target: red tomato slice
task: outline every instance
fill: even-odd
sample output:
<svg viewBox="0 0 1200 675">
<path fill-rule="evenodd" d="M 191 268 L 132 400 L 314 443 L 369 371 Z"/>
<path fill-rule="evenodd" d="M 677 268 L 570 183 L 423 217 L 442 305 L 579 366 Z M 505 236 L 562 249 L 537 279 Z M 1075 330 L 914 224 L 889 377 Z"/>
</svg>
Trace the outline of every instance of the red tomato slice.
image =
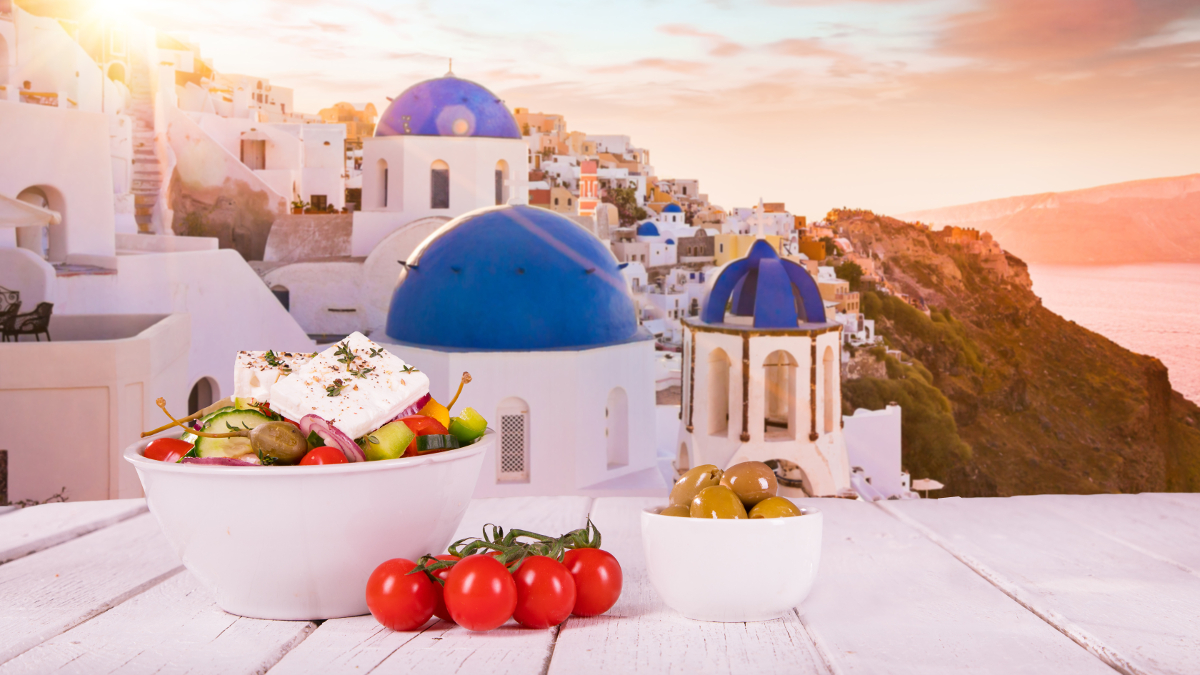
<svg viewBox="0 0 1200 675">
<path fill-rule="evenodd" d="M 184 455 L 192 449 L 193 445 L 180 439 L 170 438 L 159 438 L 148 444 L 143 454 L 146 458 L 166 462 L 177 462 Z"/>
<path fill-rule="evenodd" d="M 412 415 L 401 419 L 414 433 L 417 436 L 421 436 L 435 434 L 449 434 L 448 430 L 439 421 L 432 417 L 424 415 Z M 404 455 L 406 458 L 419 455 L 415 438 L 410 443 Z"/>
<path fill-rule="evenodd" d="M 486 555 L 473 555 L 465 558 L 455 565 L 448 576 L 444 589 L 445 604 L 454 622 L 471 631 L 489 631 L 505 623 L 513 614 L 517 601 L 517 592 L 515 582 L 506 567 L 494 558 Z"/>
<path fill-rule="evenodd" d="M 560 624 L 571 614 L 576 602 L 576 589 L 574 580 L 565 566 L 552 558 L 544 556 L 532 556 L 525 559 L 513 576 L 517 589 L 517 603 L 512 617 L 522 625 L 530 628 L 543 629 Z"/>
<path fill-rule="evenodd" d="M 366 599 L 369 609 L 378 622 L 394 631 L 412 631 L 422 626 L 432 615 L 437 599 L 436 584 L 424 573 L 406 574 L 417 565 L 412 561 L 405 559 L 391 559 L 376 568 L 369 578 L 366 587 Z"/>
<path fill-rule="evenodd" d="M 308 451 L 299 463 L 301 465 L 319 465 L 348 463 L 348 460 L 342 450 L 329 446 L 320 446 Z"/>
<path fill-rule="evenodd" d="M 577 593 L 573 614 L 584 617 L 598 615 L 608 610 L 615 604 L 621 593 L 623 578 L 621 567 L 615 557 L 603 550 L 590 548 L 568 550 L 564 557 L 564 563 L 574 579 Z"/>
</svg>

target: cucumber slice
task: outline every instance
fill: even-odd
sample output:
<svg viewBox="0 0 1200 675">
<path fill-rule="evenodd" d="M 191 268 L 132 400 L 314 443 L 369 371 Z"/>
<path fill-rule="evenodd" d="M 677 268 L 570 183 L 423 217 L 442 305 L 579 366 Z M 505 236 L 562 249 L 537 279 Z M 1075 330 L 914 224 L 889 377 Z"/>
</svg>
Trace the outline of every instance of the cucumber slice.
<svg viewBox="0 0 1200 675">
<path fill-rule="evenodd" d="M 363 446 L 365 456 L 368 461 L 374 461 L 399 458 L 404 454 L 415 434 L 403 421 L 392 422 L 369 434 L 364 438 L 365 442 Z"/>
<path fill-rule="evenodd" d="M 450 420 L 448 431 L 463 444 L 468 444 L 483 435 L 486 430 L 487 422 L 479 413 L 472 408 L 468 407 L 463 410 L 460 415 Z"/>
<path fill-rule="evenodd" d="M 416 437 L 417 452 L 421 453 L 432 451 L 454 449 L 461 447 L 459 440 L 454 436 L 450 434 L 430 434 Z"/>
<path fill-rule="evenodd" d="M 250 430 L 270 420 L 267 416 L 254 409 L 239 410 L 228 408 L 216 412 L 206 418 L 203 430 L 212 433 L 224 433 L 236 430 Z M 249 438 L 244 437 L 217 438 L 196 437 L 194 449 L 197 457 L 236 457 L 247 454 L 254 453 Z"/>
</svg>

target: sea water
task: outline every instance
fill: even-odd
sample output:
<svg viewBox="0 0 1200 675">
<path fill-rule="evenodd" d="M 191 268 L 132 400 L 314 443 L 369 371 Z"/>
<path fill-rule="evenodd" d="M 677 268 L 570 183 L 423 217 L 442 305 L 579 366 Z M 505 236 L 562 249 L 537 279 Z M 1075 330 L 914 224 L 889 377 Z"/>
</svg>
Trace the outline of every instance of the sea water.
<svg viewBox="0 0 1200 675">
<path fill-rule="evenodd" d="M 1095 266 L 1029 265 L 1035 293 L 1043 299 L 1044 306 L 1058 314 L 1108 338 L 1132 351 L 1157 357 L 1168 367 L 1171 385 L 1192 401 L 1200 403 L 1200 264 L 1153 264 L 1149 265 Z"/>
</svg>

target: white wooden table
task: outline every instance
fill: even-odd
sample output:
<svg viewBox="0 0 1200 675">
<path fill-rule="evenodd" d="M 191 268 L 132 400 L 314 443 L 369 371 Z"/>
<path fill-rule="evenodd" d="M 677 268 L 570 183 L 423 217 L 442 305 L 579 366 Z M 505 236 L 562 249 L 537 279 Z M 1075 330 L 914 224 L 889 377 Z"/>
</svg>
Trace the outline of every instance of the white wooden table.
<svg viewBox="0 0 1200 675">
<path fill-rule="evenodd" d="M 814 591 L 796 612 L 774 622 L 743 624 L 700 623 L 684 619 L 663 606 L 644 573 L 638 518 L 640 509 L 661 499 L 572 497 L 497 499 L 472 502 L 459 536 L 475 535 L 485 521 L 555 533 L 581 526 L 589 512 L 624 569 L 626 587 L 611 612 L 539 632 L 510 625 L 480 635 L 434 620 L 418 633 L 392 633 L 367 616 L 314 623 L 253 620 L 226 614 L 180 565 L 142 500 L 53 504 L 0 516 L 0 673 L 452 673 L 755 673 L 1187 673 L 1200 673 L 1200 495 L 1148 494 L 871 503 L 837 500 L 811 500 L 826 513 L 823 559 Z M 730 582 L 755 570 L 750 558 L 743 569 L 730 571 Z"/>
</svg>

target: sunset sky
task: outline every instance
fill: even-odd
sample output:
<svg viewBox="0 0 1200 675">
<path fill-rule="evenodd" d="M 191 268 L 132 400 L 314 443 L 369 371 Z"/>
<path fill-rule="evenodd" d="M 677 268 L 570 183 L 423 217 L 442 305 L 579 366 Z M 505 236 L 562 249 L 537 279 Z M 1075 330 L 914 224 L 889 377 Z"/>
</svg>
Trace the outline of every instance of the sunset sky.
<svg viewBox="0 0 1200 675">
<path fill-rule="evenodd" d="M 374 101 L 378 107 L 416 81 L 445 74 L 447 58 L 454 57 L 454 73 L 488 86 L 511 106 L 565 114 L 570 129 L 631 135 L 636 145 L 649 148 L 659 176 L 696 178 L 713 201 L 727 208 L 765 200 L 786 202 L 793 212 L 816 216 L 843 204 L 892 213 L 1006 196 L 1200 172 L 1200 0 L 769 0 L 761 2 L 626 1 L 418 2 L 283 0 L 106 0 L 110 8 L 196 40 L 219 71 L 259 75 L 295 89 L 298 109 L 312 113 L 339 100 Z"/>
</svg>

